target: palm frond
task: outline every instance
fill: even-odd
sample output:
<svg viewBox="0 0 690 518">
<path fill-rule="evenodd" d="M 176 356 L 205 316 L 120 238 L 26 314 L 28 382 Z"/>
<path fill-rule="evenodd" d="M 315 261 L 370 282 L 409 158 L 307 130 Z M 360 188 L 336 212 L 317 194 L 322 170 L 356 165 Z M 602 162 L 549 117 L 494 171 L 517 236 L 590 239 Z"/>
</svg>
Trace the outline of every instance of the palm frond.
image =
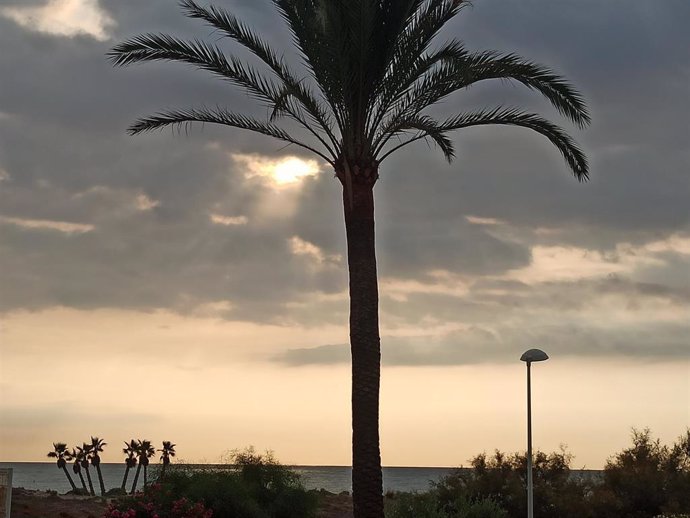
<svg viewBox="0 0 690 518">
<path fill-rule="evenodd" d="M 560 113 L 582 128 L 589 124 L 591 120 L 582 95 L 562 77 L 546 67 L 525 59 L 513 53 L 503 55 L 490 51 L 470 54 L 455 61 L 456 75 L 454 87 L 458 89 L 467 87 L 476 82 L 489 79 L 498 79 L 515 80 L 545 96 Z"/>
<path fill-rule="evenodd" d="M 412 116 L 400 122 L 398 126 L 391 136 L 402 134 L 406 134 L 409 130 L 416 130 L 418 134 L 412 137 L 413 141 L 430 138 L 439 148 L 448 162 L 450 163 L 455 155 L 452 142 L 446 135 L 447 130 L 441 127 L 437 121 L 428 116 Z"/>
<path fill-rule="evenodd" d="M 312 119 L 328 136 L 333 147 L 337 149 L 338 143 L 333 132 L 332 123 L 328 114 L 323 105 L 303 82 L 297 80 L 294 75 L 283 61 L 270 46 L 247 26 L 226 10 L 212 6 L 202 7 L 193 0 L 181 0 L 180 4 L 189 17 L 201 19 L 230 38 L 245 47 L 265 63 L 284 84 L 283 92 L 292 96 L 300 102 Z"/>
<path fill-rule="evenodd" d="M 524 112 L 515 108 L 504 108 L 500 107 L 490 110 L 484 110 L 462 114 L 439 123 L 436 127 L 437 132 L 446 132 L 468 127 L 488 125 L 512 125 L 530 129 L 546 137 L 560 152 L 576 178 L 580 181 L 586 181 L 589 177 L 589 170 L 588 161 L 583 152 L 571 137 L 563 130 L 551 122 L 535 114 Z M 426 131 L 388 150 L 379 160 L 382 161 L 398 149 L 430 135 Z"/>
<path fill-rule="evenodd" d="M 214 108 L 203 107 L 161 112 L 151 116 L 138 119 L 127 131 L 133 135 L 160 129 L 170 126 L 179 128 L 194 122 L 219 124 L 246 130 L 269 136 L 309 150 L 326 160 L 329 164 L 334 165 L 333 159 L 311 146 L 295 139 L 283 129 L 269 122 L 265 122 L 218 107 Z"/>
</svg>

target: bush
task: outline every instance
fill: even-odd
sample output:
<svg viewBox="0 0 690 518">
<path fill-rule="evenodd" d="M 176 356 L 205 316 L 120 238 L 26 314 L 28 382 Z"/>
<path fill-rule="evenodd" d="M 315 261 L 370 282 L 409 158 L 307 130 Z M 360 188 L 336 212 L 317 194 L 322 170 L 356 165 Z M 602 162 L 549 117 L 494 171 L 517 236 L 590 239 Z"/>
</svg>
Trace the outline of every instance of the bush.
<svg viewBox="0 0 690 518">
<path fill-rule="evenodd" d="M 525 516 L 527 511 L 526 478 L 527 463 L 526 455 L 517 453 L 510 455 L 497 451 L 491 457 L 481 453 L 471 460 L 471 470 L 458 470 L 434 485 L 439 497 L 440 504 L 446 509 L 454 509 L 459 501 L 481 502 L 488 501 L 506 511 L 508 516 Z M 588 516 L 585 496 L 588 490 L 587 484 L 570 476 L 571 455 L 563 450 L 549 454 L 535 452 L 533 466 L 534 502 L 535 516 L 557 516 L 561 518 L 579 518 Z"/>
<path fill-rule="evenodd" d="M 173 493 L 159 484 L 155 484 L 147 488 L 146 492 L 139 492 L 134 495 L 123 498 L 109 506 L 103 518 L 213 518 L 213 511 L 206 508 L 202 502 L 193 502 L 184 497 L 173 497 Z"/>
<path fill-rule="evenodd" d="M 507 518 L 507 513 L 495 502 L 490 499 L 473 501 L 460 497 L 448 505 L 442 506 L 439 500 L 438 492 L 433 489 L 425 493 L 396 493 L 387 498 L 385 512 L 386 518 Z"/>
<path fill-rule="evenodd" d="M 604 478 L 602 486 L 593 492 L 592 503 L 598 517 L 605 518 L 623 516 L 631 518 L 650 518 L 659 515 L 670 515 L 690 512 L 690 429 L 672 447 L 668 447 L 653 439 L 648 428 L 642 431 L 632 429 L 632 446 L 620 452 L 608 460 L 604 470 Z"/>
<path fill-rule="evenodd" d="M 213 518 L 309 518 L 315 516 L 318 496 L 305 490 L 301 483 L 297 474 L 277 462 L 270 453 L 263 455 L 257 454 L 252 448 L 242 451 L 236 451 L 231 454 L 231 464 L 223 469 L 208 469 L 202 470 L 177 466 L 166 473 L 163 486 L 176 495 L 184 496 L 193 501 L 198 501 L 213 510 Z"/>
</svg>

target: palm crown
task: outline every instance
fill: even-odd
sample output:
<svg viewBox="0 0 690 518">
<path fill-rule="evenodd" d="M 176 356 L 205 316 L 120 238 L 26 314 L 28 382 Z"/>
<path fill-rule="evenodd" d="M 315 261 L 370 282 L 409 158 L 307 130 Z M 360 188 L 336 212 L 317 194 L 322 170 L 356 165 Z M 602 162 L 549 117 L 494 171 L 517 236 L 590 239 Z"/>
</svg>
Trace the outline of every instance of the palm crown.
<svg viewBox="0 0 690 518">
<path fill-rule="evenodd" d="M 53 443 L 53 451 L 51 451 L 46 455 L 50 458 L 56 458 L 58 467 L 62 468 L 66 465 L 66 461 L 72 460 L 72 456 L 70 451 L 65 443 Z"/>
<path fill-rule="evenodd" d="M 429 46 L 436 35 L 469 2 L 460 0 L 271 0 L 290 27 L 295 45 L 303 57 L 311 81 L 303 81 L 266 42 L 228 11 L 215 7 L 202 7 L 193 0 L 180 0 L 180 5 L 189 17 L 201 19 L 223 35 L 248 49 L 272 72 L 269 76 L 225 53 L 218 46 L 198 40 L 186 41 L 168 35 L 144 34 L 115 46 L 108 55 L 117 66 L 156 60 L 176 61 L 191 64 L 240 86 L 271 109 L 269 120 L 260 120 L 216 106 L 165 111 L 136 121 L 129 130 L 133 134 L 173 125 L 200 122 L 218 123 L 257 132 L 309 149 L 332 165 L 346 186 L 361 171 L 374 171 L 374 182 L 378 174 L 378 164 L 396 150 L 420 139 L 432 140 L 450 162 L 455 154 L 448 132 L 461 128 L 492 124 L 521 126 L 542 134 L 556 146 L 579 181 L 588 178 L 587 157 L 562 129 L 536 114 L 501 106 L 462 113 L 440 120 L 426 113 L 426 109 L 455 92 L 487 79 L 514 80 L 542 94 L 563 115 L 582 128 L 591 121 L 581 95 L 563 79 L 549 69 L 513 54 L 469 51 L 455 38 L 432 50 Z M 314 142 L 298 140 L 276 124 L 280 118 L 290 119 L 310 133 Z"/>
<path fill-rule="evenodd" d="M 160 456 L 161 461 L 165 464 L 170 464 L 170 457 L 174 457 L 176 453 L 174 449 L 176 445 L 171 443 L 171 441 L 162 441 L 163 448 L 158 450 L 158 451 L 162 453 L 161 458 Z"/>
</svg>

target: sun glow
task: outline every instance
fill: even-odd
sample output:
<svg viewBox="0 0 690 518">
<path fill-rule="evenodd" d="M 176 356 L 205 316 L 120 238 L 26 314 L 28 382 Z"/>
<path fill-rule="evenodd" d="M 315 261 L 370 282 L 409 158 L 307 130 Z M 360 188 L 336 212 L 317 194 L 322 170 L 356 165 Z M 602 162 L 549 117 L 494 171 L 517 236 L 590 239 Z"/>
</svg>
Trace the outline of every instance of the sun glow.
<svg viewBox="0 0 690 518">
<path fill-rule="evenodd" d="M 233 154 L 232 158 L 246 167 L 246 177 L 252 177 L 259 176 L 267 179 L 277 186 L 284 186 L 298 184 L 307 177 L 316 175 L 320 170 L 320 166 L 316 160 L 305 160 L 294 156 L 290 156 L 277 160 L 264 157 L 260 155 L 248 154 Z"/>
</svg>

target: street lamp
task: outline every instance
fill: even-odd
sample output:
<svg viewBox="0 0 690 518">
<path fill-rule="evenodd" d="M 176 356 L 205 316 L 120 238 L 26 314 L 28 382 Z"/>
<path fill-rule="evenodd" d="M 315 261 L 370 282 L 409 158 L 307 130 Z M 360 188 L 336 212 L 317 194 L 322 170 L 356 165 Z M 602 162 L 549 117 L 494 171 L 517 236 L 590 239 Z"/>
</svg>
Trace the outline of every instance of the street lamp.
<svg viewBox="0 0 690 518">
<path fill-rule="evenodd" d="M 527 431 L 528 439 L 527 462 L 527 474 L 528 518 L 534 518 L 533 503 L 532 459 L 532 442 L 531 409 L 531 363 L 534 362 L 544 361 L 548 359 L 548 355 L 543 351 L 538 349 L 530 349 L 521 356 L 520 360 L 526 362 L 527 368 Z"/>
</svg>

